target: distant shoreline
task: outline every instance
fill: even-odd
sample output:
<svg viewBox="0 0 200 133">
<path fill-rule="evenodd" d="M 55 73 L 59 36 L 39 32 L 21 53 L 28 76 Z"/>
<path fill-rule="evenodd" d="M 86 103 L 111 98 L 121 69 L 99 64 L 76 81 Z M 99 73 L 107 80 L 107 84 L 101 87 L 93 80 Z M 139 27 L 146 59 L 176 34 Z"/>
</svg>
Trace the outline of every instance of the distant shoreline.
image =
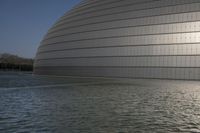
<svg viewBox="0 0 200 133">
<path fill-rule="evenodd" d="M 16 64 L 4 63 L 0 63 L 0 71 L 33 71 L 33 65 L 21 64 Z"/>
<path fill-rule="evenodd" d="M 25 65 L 11 64 L 4 64 L 0 63 L 0 71 L 33 71 L 33 66 L 31 65 Z"/>
<path fill-rule="evenodd" d="M 4 54 L 0 54 L 0 71 L 33 71 L 33 59 L 18 57 L 20 56 L 5 53 Z"/>
</svg>

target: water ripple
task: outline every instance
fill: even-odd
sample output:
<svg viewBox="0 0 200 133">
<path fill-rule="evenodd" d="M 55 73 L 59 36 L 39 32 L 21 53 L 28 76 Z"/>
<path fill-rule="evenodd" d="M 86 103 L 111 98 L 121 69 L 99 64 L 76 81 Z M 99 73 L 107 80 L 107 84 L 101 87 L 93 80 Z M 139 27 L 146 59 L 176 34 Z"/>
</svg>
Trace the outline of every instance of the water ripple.
<svg viewBox="0 0 200 133">
<path fill-rule="evenodd" d="M 34 76 L 26 74 L 25 75 L 21 74 L 19 76 L 13 73 L 6 76 L 0 76 L 0 132 L 5 133 L 40 132 L 51 133 L 132 133 L 138 132 L 167 133 L 181 132 L 186 133 L 200 133 L 200 83 L 191 81 L 173 81 L 151 80 L 110 80 L 106 79 L 102 80 L 92 79 L 76 79 L 41 77 Z M 18 84 L 8 85 L 10 80 L 13 84 L 16 77 Z M 21 80 L 23 84 L 19 84 Z"/>
</svg>

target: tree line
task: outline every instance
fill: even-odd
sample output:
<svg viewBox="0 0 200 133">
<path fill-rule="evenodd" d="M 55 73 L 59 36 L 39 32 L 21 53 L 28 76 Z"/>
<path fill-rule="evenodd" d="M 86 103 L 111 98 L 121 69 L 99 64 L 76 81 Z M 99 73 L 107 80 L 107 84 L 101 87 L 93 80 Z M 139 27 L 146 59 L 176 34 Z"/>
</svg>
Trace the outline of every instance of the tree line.
<svg viewBox="0 0 200 133">
<path fill-rule="evenodd" d="M 30 59 L 19 57 L 15 55 L 7 54 L 8 53 L 4 54 L 0 54 L 0 70 L 7 71 L 5 70 L 22 71 L 33 71 L 33 59 Z"/>
</svg>

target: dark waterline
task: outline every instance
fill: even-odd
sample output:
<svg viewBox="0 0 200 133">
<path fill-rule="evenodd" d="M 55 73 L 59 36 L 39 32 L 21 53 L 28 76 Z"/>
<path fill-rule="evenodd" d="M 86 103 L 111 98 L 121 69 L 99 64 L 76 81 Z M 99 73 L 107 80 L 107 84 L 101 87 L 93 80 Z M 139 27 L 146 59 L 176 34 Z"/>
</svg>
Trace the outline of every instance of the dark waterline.
<svg viewBox="0 0 200 133">
<path fill-rule="evenodd" d="M 90 79 L 82 78 L 78 79 L 39 76 L 35 76 L 29 73 L 15 72 L 0 72 L 0 133 L 20 133 L 24 132 L 49 133 L 119 133 L 152 132 L 152 133 L 159 132 L 167 133 L 174 132 L 181 132 L 190 133 L 200 132 L 200 82 L 190 81 L 175 81 L 153 80 L 134 80 Z"/>
</svg>

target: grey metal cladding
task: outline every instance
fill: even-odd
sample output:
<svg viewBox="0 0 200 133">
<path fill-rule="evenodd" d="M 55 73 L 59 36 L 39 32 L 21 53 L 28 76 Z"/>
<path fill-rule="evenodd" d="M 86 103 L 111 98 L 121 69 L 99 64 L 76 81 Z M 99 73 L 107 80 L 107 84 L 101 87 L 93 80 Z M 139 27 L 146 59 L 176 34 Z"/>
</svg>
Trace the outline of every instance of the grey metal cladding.
<svg viewBox="0 0 200 133">
<path fill-rule="evenodd" d="M 49 75 L 103 77 L 135 78 L 166 79 L 200 80 L 200 0 L 84 0 L 78 5 L 59 19 L 46 34 L 38 49 L 34 65 L 34 73 L 37 74 Z"/>
</svg>

